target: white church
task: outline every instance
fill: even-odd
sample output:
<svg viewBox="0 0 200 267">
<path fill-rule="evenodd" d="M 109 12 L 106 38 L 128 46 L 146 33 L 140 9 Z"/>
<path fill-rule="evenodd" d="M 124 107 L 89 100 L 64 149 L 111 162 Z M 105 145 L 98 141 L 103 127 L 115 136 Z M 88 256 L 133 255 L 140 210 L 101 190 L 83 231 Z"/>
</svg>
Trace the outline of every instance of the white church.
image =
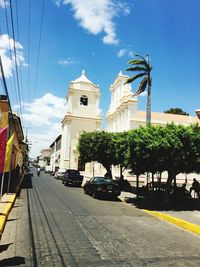
<svg viewBox="0 0 200 267">
<path fill-rule="evenodd" d="M 61 141 L 60 142 L 59 151 L 52 151 L 51 159 L 56 158 L 52 155 L 56 153 L 57 163 L 52 161 L 50 164 L 53 168 L 68 169 L 79 169 L 87 179 L 95 175 L 104 175 L 105 171 L 102 165 L 96 162 L 88 163 L 84 166 L 81 165 L 79 159 L 79 154 L 77 148 L 78 140 L 80 133 L 84 131 L 88 132 L 100 130 L 102 129 L 101 122 L 102 122 L 101 113 L 99 106 L 100 92 L 99 86 L 95 84 L 86 77 L 85 71 L 82 71 L 81 76 L 70 83 L 66 99 L 67 104 L 66 113 L 62 121 Z M 133 92 L 131 84 L 124 84 L 129 77 L 120 72 L 113 83 L 110 87 L 111 101 L 106 117 L 106 130 L 110 132 L 118 132 L 136 128 L 141 125 L 146 125 L 146 111 L 138 111 L 138 101 L 137 97 L 133 97 Z M 176 124 L 181 124 L 186 126 L 192 123 L 198 123 L 200 126 L 200 121 L 197 116 L 189 116 L 169 114 L 165 113 L 153 112 L 151 114 L 151 123 L 154 125 L 164 125 L 173 121 Z M 118 176 L 120 171 L 116 166 L 112 169 L 113 177 Z M 126 171 L 125 176 L 127 179 L 130 174 Z M 196 114 L 200 117 L 200 113 L 198 109 Z M 57 148 L 56 141 L 52 145 Z"/>
</svg>

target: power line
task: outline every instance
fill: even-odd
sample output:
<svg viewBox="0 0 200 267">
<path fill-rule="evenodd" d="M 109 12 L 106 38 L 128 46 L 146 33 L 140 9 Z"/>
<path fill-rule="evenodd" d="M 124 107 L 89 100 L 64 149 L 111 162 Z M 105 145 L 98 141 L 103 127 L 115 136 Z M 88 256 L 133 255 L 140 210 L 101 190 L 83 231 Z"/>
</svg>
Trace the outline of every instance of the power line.
<svg viewBox="0 0 200 267">
<path fill-rule="evenodd" d="M 17 102 L 18 102 L 17 99 L 17 90 L 15 77 L 14 68 L 13 58 L 11 46 L 10 39 L 10 34 L 8 21 L 7 8 L 6 1 L 4 0 L 4 9 L 6 22 L 6 26 L 8 35 L 9 51 L 9 55 L 11 62 L 11 67 L 12 65 L 11 69 L 13 80 L 13 85 L 14 89 L 13 89 L 16 101 Z M 2 35 L 2 30 L 1 33 Z"/>
<path fill-rule="evenodd" d="M 15 126 L 13 114 L 10 101 L 9 95 L 8 91 L 5 77 L 3 67 L 1 56 L 0 54 L 0 67 L 2 80 L 2 84 L 6 95 L 8 99 L 9 110 L 10 112 L 13 124 L 14 130 L 17 136 L 16 126 L 15 128 Z"/>
<path fill-rule="evenodd" d="M 30 31 L 31 15 L 31 0 L 29 0 L 28 13 L 28 99 L 29 101 L 29 97 L 30 83 Z"/>
<path fill-rule="evenodd" d="M 22 119 L 22 112 L 21 97 L 20 91 L 19 80 L 18 68 L 17 59 L 17 55 L 15 41 L 15 36 L 14 25 L 13 16 L 12 5 L 12 1 L 10 0 L 10 9 L 11 13 L 10 11 L 11 18 L 12 32 L 13 38 L 14 52 L 15 66 L 17 81 L 18 96 L 19 100 L 19 104 L 21 116 Z"/>
<path fill-rule="evenodd" d="M 35 95 L 36 93 L 37 86 L 38 72 L 39 65 L 40 49 L 41 44 L 42 28 L 43 24 L 44 12 L 44 8 L 45 0 L 43 0 L 42 5 L 42 11 L 40 25 L 39 41 L 38 49 L 37 58 L 36 72 L 35 87 Z"/>
<path fill-rule="evenodd" d="M 16 10 L 15 8 L 16 12 L 16 22 L 17 28 L 16 26 L 17 30 L 17 39 L 20 40 L 19 35 L 19 30 L 18 15 L 18 3 L 17 5 L 18 1 L 16 1 Z M 19 66 L 20 83 L 21 86 L 22 100 L 24 99 L 23 96 L 23 85 L 22 78 L 22 74 L 21 63 Z M 23 111 L 23 107 L 22 105 L 22 109 Z"/>
</svg>

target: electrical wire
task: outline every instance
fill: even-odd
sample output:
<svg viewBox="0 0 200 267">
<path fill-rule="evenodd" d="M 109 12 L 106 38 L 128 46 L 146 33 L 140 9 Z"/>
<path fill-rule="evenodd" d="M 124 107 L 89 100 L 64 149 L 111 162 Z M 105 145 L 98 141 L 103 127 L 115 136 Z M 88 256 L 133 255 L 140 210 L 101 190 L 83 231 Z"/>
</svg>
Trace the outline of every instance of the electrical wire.
<svg viewBox="0 0 200 267">
<path fill-rule="evenodd" d="M 0 66 L 2 85 L 3 87 L 8 100 L 9 109 L 11 116 L 11 117 L 13 124 L 14 130 L 16 134 L 16 136 L 18 135 L 17 132 L 14 121 L 14 118 L 11 106 L 9 95 L 6 82 L 4 71 L 2 62 L 1 55 L 0 56 Z"/>
<path fill-rule="evenodd" d="M 10 40 L 10 34 L 8 20 L 7 8 L 6 1 L 4 0 L 4 9 L 6 22 L 6 26 L 8 35 L 9 51 L 9 55 L 11 63 L 11 69 L 13 80 L 12 78 L 13 82 L 13 87 L 11 86 L 12 89 L 14 93 L 13 95 L 15 96 L 16 103 L 18 102 L 17 97 L 17 91 L 16 82 L 14 70 L 13 54 L 12 52 Z M 1 34 L 2 36 L 2 31 L 0 28 Z M 10 83 L 11 85 L 11 82 Z"/>
<path fill-rule="evenodd" d="M 30 37 L 31 29 L 30 31 L 31 27 L 31 0 L 29 0 L 28 3 L 28 59 L 27 57 L 28 63 L 28 100 L 29 102 L 30 94 L 29 95 L 30 88 Z"/>
<path fill-rule="evenodd" d="M 16 72 L 17 84 L 17 88 L 18 94 L 19 104 L 21 116 L 22 119 L 22 113 L 23 115 L 22 111 L 21 96 L 19 82 L 19 75 L 18 68 L 17 59 L 17 55 L 15 41 L 15 36 L 14 23 L 13 16 L 12 1 L 10 0 L 10 11 L 11 19 L 12 31 L 14 47 L 14 51 L 15 67 Z"/>
<path fill-rule="evenodd" d="M 15 7 L 16 15 L 16 22 L 17 28 L 16 26 L 17 30 L 17 39 L 19 42 L 20 38 L 19 33 L 19 29 L 18 14 L 18 1 L 16 1 L 16 7 L 15 5 L 16 9 Z M 24 99 L 23 94 L 23 88 L 22 73 L 21 65 L 20 63 L 19 68 L 20 84 L 21 88 L 21 92 L 22 100 Z M 22 106 L 22 110 L 24 114 L 24 112 L 23 105 Z"/>
<path fill-rule="evenodd" d="M 45 0 L 43 0 L 42 3 L 42 11 L 40 25 L 39 40 L 38 48 L 37 57 L 36 73 L 35 86 L 35 96 L 36 94 L 37 85 L 38 77 L 39 61 L 40 55 L 41 39 L 42 34 L 43 22 L 44 14 L 44 10 Z"/>
</svg>

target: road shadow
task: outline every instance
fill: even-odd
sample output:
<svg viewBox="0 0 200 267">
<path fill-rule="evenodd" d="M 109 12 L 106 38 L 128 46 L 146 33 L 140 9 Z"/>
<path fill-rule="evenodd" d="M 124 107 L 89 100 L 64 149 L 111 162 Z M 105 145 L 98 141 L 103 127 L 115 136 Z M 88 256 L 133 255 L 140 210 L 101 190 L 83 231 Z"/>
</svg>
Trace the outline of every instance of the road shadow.
<svg viewBox="0 0 200 267">
<path fill-rule="evenodd" d="M 161 211 L 167 211 L 171 210 L 176 211 L 192 211 L 196 210 L 200 211 L 200 200 L 192 198 L 193 199 L 185 199 L 171 200 L 169 204 L 165 204 L 163 200 L 164 199 L 149 198 L 145 198 L 141 197 L 137 198 L 136 197 L 134 198 L 125 198 L 124 201 L 140 209 L 154 210 Z"/>
<path fill-rule="evenodd" d="M 122 202 L 120 201 L 122 200 L 117 197 L 109 196 L 105 196 L 101 197 L 103 196 L 98 196 L 96 199 L 103 201 L 118 202 Z"/>
<path fill-rule="evenodd" d="M 11 244 L 12 244 L 14 243 L 10 243 L 8 244 L 0 245 L 0 253 L 7 250 Z M 0 264 L 0 266 L 1 266 L 1 265 Z"/>
<path fill-rule="evenodd" d="M 20 218 L 16 218 L 12 219 L 7 219 L 7 222 L 10 222 L 18 220 Z"/>
<path fill-rule="evenodd" d="M 34 176 L 30 173 L 26 174 L 21 184 L 21 187 L 22 189 L 33 188 L 32 181 L 32 177 Z"/>
<path fill-rule="evenodd" d="M 25 258 L 23 257 L 16 257 L 18 256 L 10 258 L 9 258 L 1 260 L 0 261 L 0 266 L 18 266 L 22 264 L 25 264 Z"/>
<path fill-rule="evenodd" d="M 26 177 L 24 177 L 19 189 L 17 193 L 18 200 L 19 199 L 21 199 L 20 196 L 22 188 L 23 189 L 31 189 L 33 188 L 32 181 L 33 174 L 31 173 L 29 173 L 24 176 Z"/>
</svg>

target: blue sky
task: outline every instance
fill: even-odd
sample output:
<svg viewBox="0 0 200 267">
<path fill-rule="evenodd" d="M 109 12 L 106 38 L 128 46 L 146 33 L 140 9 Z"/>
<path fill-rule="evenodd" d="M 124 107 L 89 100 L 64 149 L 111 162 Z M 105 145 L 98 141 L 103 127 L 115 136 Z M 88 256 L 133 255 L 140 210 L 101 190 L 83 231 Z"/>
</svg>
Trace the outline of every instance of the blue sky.
<svg viewBox="0 0 200 267">
<path fill-rule="evenodd" d="M 16 6 L 13 0 L 14 23 L 19 59 L 20 74 L 22 78 L 21 101 L 23 108 L 23 127 L 31 127 L 26 131 L 35 148 L 32 152 L 34 156 L 43 148 L 50 145 L 60 130 L 60 122 L 65 112 L 65 98 L 70 81 L 80 76 L 82 69 L 85 69 L 87 77 L 92 81 L 100 86 L 101 93 L 100 106 L 104 115 L 108 109 L 110 101 L 109 87 L 116 77 L 120 70 L 126 74 L 127 62 L 134 57 L 135 53 L 143 55 L 149 54 L 153 68 L 152 75 L 153 79 L 152 94 L 152 111 L 163 111 L 171 107 L 180 107 L 191 115 L 195 115 L 195 109 L 200 108 L 200 76 L 199 71 L 200 53 L 199 49 L 200 37 L 199 17 L 200 11 L 199 0 L 164 0 L 85 0 L 45 0 L 45 4 L 40 47 L 37 83 L 36 87 L 36 70 L 42 10 L 42 0 L 30 0 L 31 5 L 30 14 L 30 46 L 28 45 L 29 11 L 27 0 L 17 1 L 19 39 L 17 33 Z M 8 32 L 6 26 L 4 0 L 0 0 L 0 50 L 6 72 L 12 106 L 16 109 L 19 102 L 16 96 L 11 69 L 8 56 Z M 139 96 L 139 109 L 144 110 L 146 106 L 146 97 Z M 131 85 L 136 90 L 138 83 Z M 9 3 L 6 8 L 9 16 Z M 28 87 L 28 72 L 30 78 Z M 1 94 L 4 90 L 0 86 Z M 28 58 L 28 46 L 30 53 Z"/>
</svg>

